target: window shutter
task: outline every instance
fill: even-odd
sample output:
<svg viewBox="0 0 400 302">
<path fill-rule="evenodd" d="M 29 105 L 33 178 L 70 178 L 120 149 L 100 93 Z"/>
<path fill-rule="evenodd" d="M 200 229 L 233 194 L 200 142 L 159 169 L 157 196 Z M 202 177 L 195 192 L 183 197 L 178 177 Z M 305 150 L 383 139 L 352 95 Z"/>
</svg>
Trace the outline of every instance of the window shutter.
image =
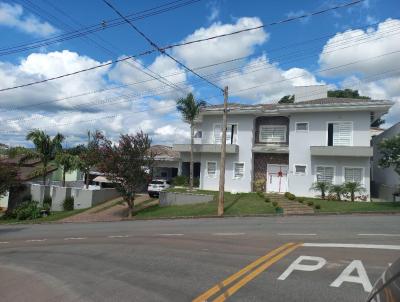
<svg viewBox="0 0 400 302">
<path fill-rule="evenodd" d="M 362 168 L 345 168 L 345 182 L 355 182 L 362 183 L 363 178 L 362 175 Z"/>
<path fill-rule="evenodd" d="M 242 178 L 244 175 L 244 163 L 235 163 L 234 166 L 234 178 Z"/>
<path fill-rule="evenodd" d="M 214 126 L 214 143 L 217 144 L 221 144 L 222 142 L 222 129 L 220 124 L 218 124 Z"/>
<path fill-rule="evenodd" d="M 349 121 L 345 123 L 334 123 L 333 126 L 333 145 L 336 146 L 349 146 L 351 145 L 352 131 L 352 125 Z"/>
<path fill-rule="evenodd" d="M 217 166 L 216 162 L 208 162 L 207 165 L 207 172 L 208 176 L 213 177 L 217 176 L 216 175 L 216 164 Z"/>
<path fill-rule="evenodd" d="M 308 131 L 308 123 L 304 123 L 303 122 L 299 123 L 296 123 L 296 131 Z"/>
<path fill-rule="evenodd" d="M 284 126 L 271 126 L 267 125 L 269 126 L 261 126 L 260 129 L 260 141 L 263 142 L 285 142 L 286 138 L 286 127 Z"/>
<path fill-rule="evenodd" d="M 317 181 L 320 182 L 324 182 L 332 184 L 333 183 L 334 173 L 334 168 L 332 167 L 326 167 L 320 166 L 316 168 L 317 176 Z"/>
</svg>

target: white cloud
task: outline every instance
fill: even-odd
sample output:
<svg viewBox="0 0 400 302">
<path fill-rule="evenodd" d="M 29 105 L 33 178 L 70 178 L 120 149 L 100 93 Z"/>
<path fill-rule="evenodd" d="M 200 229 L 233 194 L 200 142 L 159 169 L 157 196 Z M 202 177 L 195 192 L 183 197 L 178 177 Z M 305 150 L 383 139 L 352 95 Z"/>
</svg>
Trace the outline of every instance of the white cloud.
<svg viewBox="0 0 400 302">
<path fill-rule="evenodd" d="M 213 22 L 214 21 L 219 17 L 220 13 L 220 7 L 218 5 L 217 1 L 212 1 L 207 4 L 207 5 L 210 9 L 210 13 L 208 17 L 207 18 L 209 22 Z"/>
<path fill-rule="evenodd" d="M 288 18 L 296 18 L 302 16 L 303 16 L 307 13 L 303 10 L 299 10 L 297 11 L 290 11 L 287 15 Z M 300 19 L 300 23 L 305 24 L 309 22 L 311 17 L 309 16 L 308 16 Z"/>
<path fill-rule="evenodd" d="M 148 104 L 153 111 L 154 112 L 158 114 L 164 114 L 169 113 L 175 111 L 176 105 L 176 101 L 174 100 L 161 100 L 151 99 L 147 101 L 149 103 Z"/>
<path fill-rule="evenodd" d="M 190 133 L 188 125 L 183 123 L 179 123 L 181 124 L 174 124 L 176 125 L 168 124 L 167 125 L 157 128 L 154 132 L 154 136 L 157 141 L 165 142 L 166 141 L 172 141 L 176 143 L 184 142 L 188 141 L 190 137 Z"/>
<path fill-rule="evenodd" d="M 308 86 L 313 85 L 326 84 L 323 82 L 319 82 L 312 73 L 304 69 L 300 68 L 292 68 L 288 70 L 284 72 L 283 71 L 283 76 L 291 82 L 293 86 Z"/>
<path fill-rule="evenodd" d="M 322 70 L 332 68 L 321 73 L 326 76 L 343 76 L 355 74 L 369 75 L 387 71 L 396 68 L 400 68 L 400 56 L 398 38 L 398 32 L 393 31 L 400 26 L 400 20 L 393 19 L 389 19 L 379 24 L 377 28 L 369 28 L 365 30 L 350 30 L 337 34 L 326 43 L 320 55 L 319 62 Z M 355 64 L 346 64 L 359 61 L 359 63 Z M 345 65 L 339 69 L 334 67 Z"/>
<path fill-rule="evenodd" d="M 268 35 L 263 29 L 259 29 L 231 36 L 223 37 L 203 42 L 176 48 L 173 50 L 173 54 L 185 62 L 189 67 L 198 67 L 220 62 L 239 57 L 251 55 L 254 51 L 256 46 L 262 44 L 268 39 Z M 263 25 L 259 18 L 244 17 L 237 20 L 236 24 L 223 24 L 220 22 L 216 22 L 206 28 L 203 27 L 198 29 L 192 34 L 189 35 L 180 42 L 185 42 L 228 33 L 244 29 Z"/>
<path fill-rule="evenodd" d="M 24 11 L 22 6 L 18 4 L 9 4 L 5 2 L 0 2 L 0 25 L 15 28 L 21 31 L 29 34 L 33 34 L 38 36 L 45 37 L 49 36 L 57 32 L 57 29 L 47 22 L 43 22 L 38 19 L 34 16 L 30 15 L 24 15 Z"/>
</svg>

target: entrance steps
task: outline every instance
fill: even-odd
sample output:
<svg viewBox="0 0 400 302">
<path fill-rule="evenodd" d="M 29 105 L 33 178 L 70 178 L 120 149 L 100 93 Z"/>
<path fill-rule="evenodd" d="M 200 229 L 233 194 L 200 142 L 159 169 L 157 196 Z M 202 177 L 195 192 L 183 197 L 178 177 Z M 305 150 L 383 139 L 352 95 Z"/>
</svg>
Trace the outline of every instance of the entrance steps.
<svg viewBox="0 0 400 302">
<path fill-rule="evenodd" d="M 311 214 L 315 213 L 313 208 L 306 205 L 298 202 L 294 200 L 289 200 L 282 194 L 275 194 L 267 193 L 269 194 L 265 194 L 271 201 L 272 202 L 276 201 L 281 208 L 283 209 L 283 213 L 286 215 L 298 215 Z"/>
</svg>

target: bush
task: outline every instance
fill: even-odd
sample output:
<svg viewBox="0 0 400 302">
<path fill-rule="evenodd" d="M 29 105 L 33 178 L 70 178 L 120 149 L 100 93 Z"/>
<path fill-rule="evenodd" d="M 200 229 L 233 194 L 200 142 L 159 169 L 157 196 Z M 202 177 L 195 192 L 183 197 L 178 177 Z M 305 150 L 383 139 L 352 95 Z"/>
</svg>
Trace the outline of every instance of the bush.
<svg viewBox="0 0 400 302">
<path fill-rule="evenodd" d="M 305 200 L 305 198 L 303 197 L 297 197 L 297 201 L 301 203 L 303 203 Z"/>
<path fill-rule="evenodd" d="M 292 193 L 288 192 L 285 192 L 284 195 L 287 199 L 288 197 L 288 196 Z"/>
<path fill-rule="evenodd" d="M 321 205 L 320 204 L 316 204 L 315 207 L 315 209 L 319 210 L 320 208 L 321 210 Z"/>
<path fill-rule="evenodd" d="M 195 187 L 199 187 L 200 183 L 200 182 L 199 178 L 194 178 L 193 181 L 193 186 Z"/>
<path fill-rule="evenodd" d="M 265 183 L 266 183 L 265 179 L 258 179 L 254 181 L 254 188 L 256 192 L 264 192 L 265 188 Z"/>
<path fill-rule="evenodd" d="M 14 216 L 19 220 L 25 220 L 36 219 L 40 217 L 41 215 L 41 210 L 38 204 L 38 202 L 34 201 L 28 201 L 21 203 L 19 206 L 18 205 L 14 211 Z"/>
<path fill-rule="evenodd" d="M 271 201 L 269 197 L 265 197 L 264 201 L 267 203 L 269 203 Z"/>
<path fill-rule="evenodd" d="M 72 211 L 74 208 L 74 198 L 72 196 L 65 198 L 65 200 L 63 202 L 63 210 L 66 211 Z"/>
<path fill-rule="evenodd" d="M 176 177 L 172 179 L 172 184 L 175 186 L 187 186 L 189 184 L 189 180 L 186 176 L 182 176 L 182 175 L 180 176 L 176 176 Z"/>
<path fill-rule="evenodd" d="M 295 200 L 296 198 L 297 197 L 293 194 L 289 192 L 285 192 L 284 196 L 288 199 L 291 200 Z"/>
<path fill-rule="evenodd" d="M 279 202 L 273 201 L 272 204 L 274 207 L 277 207 L 278 203 Z"/>
<path fill-rule="evenodd" d="M 264 198 L 264 193 L 263 192 L 257 191 L 256 193 L 260 198 Z"/>
<path fill-rule="evenodd" d="M 313 206 L 314 204 L 314 202 L 312 201 L 308 201 L 307 204 L 309 206 Z"/>
</svg>

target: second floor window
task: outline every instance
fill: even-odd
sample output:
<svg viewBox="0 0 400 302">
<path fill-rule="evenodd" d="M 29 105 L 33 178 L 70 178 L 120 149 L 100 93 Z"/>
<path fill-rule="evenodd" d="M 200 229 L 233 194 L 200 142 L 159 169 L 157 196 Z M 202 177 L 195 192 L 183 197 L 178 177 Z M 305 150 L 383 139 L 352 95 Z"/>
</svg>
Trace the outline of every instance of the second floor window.
<svg viewBox="0 0 400 302">
<path fill-rule="evenodd" d="M 228 144 L 237 144 L 237 124 L 229 124 L 227 125 L 226 142 Z M 214 143 L 217 144 L 221 144 L 222 142 L 222 129 L 221 124 L 215 124 L 214 127 Z"/>
<path fill-rule="evenodd" d="M 259 136 L 259 140 L 260 142 L 273 143 L 282 143 L 286 142 L 286 126 L 282 125 L 261 125 L 260 127 Z"/>
<path fill-rule="evenodd" d="M 330 146 L 352 146 L 353 126 L 351 122 L 331 122 L 333 123 L 328 123 L 328 140 L 327 145 Z"/>
</svg>

